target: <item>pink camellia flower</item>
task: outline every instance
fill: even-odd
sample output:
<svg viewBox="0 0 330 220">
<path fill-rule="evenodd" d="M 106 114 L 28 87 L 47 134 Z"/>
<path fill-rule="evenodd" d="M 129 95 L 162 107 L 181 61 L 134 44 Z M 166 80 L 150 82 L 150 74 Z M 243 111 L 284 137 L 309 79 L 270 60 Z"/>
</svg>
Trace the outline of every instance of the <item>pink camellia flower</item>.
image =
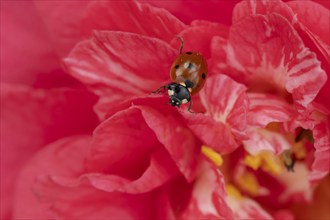
<svg viewBox="0 0 330 220">
<path fill-rule="evenodd" d="M 315 25 L 316 20 L 329 27 L 329 10 L 316 2 L 246 1 L 235 3 L 204 1 L 200 8 L 197 2 L 189 3 L 183 0 L 168 4 L 164 2 L 142 1 L 29 2 L 22 4 L 7 2 L 1 8 L 4 46 L 1 62 L 1 73 L 4 80 L 1 85 L 1 219 L 285 219 L 328 218 L 329 190 L 325 185 L 329 182 L 330 157 L 329 124 L 329 83 L 327 79 L 329 72 L 329 30 Z M 204 87 L 193 99 L 193 114 L 183 105 L 178 109 L 166 104 L 168 97 L 162 94 L 150 94 L 154 90 L 170 82 L 169 72 L 173 61 L 179 53 L 180 42 L 177 35 L 184 39 L 183 51 L 200 51 L 208 61 L 209 69 Z M 17 56 L 19 50 L 14 45 L 36 46 L 25 51 L 29 56 Z M 23 39 L 13 43 L 12 37 L 19 34 Z M 31 16 L 31 23 L 16 16 Z M 220 15 L 218 7 L 223 7 L 228 14 Z"/>
</svg>

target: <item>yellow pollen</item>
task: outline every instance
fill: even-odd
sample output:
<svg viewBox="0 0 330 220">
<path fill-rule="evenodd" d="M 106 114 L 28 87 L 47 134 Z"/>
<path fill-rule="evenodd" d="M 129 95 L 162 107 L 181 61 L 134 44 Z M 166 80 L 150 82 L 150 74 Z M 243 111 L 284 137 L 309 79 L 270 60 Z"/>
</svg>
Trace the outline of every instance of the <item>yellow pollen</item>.
<svg viewBox="0 0 330 220">
<path fill-rule="evenodd" d="M 252 174 L 248 172 L 244 172 L 241 176 L 238 177 L 237 182 L 237 183 L 242 190 L 248 193 L 253 196 L 257 196 L 259 192 L 260 186 L 255 176 Z"/>
<path fill-rule="evenodd" d="M 277 175 L 281 173 L 283 170 L 283 165 L 279 157 L 270 152 L 264 151 L 256 155 L 249 155 L 244 158 L 244 164 L 253 169 L 256 170 L 260 168 L 264 171 L 267 172 Z"/>
<path fill-rule="evenodd" d="M 237 199 L 241 199 L 239 200 L 243 199 L 243 197 L 239 191 L 236 187 L 230 184 L 226 184 L 226 191 L 228 196 L 231 196 Z"/>
<path fill-rule="evenodd" d="M 208 147 L 204 145 L 203 145 L 201 149 L 201 152 L 208 158 L 217 166 L 218 166 L 218 167 L 222 165 L 223 161 L 223 160 L 220 154 L 215 151 L 209 147 Z"/>
<path fill-rule="evenodd" d="M 255 156 L 247 155 L 244 159 L 244 164 L 248 166 L 254 170 L 260 169 L 259 168 L 261 164 L 261 157 L 257 156 Z"/>
</svg>

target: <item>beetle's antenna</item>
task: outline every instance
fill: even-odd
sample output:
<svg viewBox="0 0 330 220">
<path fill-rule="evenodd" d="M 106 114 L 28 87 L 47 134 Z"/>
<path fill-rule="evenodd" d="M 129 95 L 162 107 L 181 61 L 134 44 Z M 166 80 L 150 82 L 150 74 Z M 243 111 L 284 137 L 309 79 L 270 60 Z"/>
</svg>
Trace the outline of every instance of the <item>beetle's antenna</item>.
<svg viewBox="0 0 330 220">
<path fill-rule="evenodd" d="M 151 93 L 156 94 L 160 92 L 162 89 L 164 93 L 165 91 L 166 85 L 160 87 L 156 90 L 151 92 Z"/>
<path fill-rule="evenodd" d="M 180 40 L 181 43 L 179 51 L 181 55 L 183 47 L 184 43 L 183 39 L 179 36 L 176 37 Z"/>
</svg>

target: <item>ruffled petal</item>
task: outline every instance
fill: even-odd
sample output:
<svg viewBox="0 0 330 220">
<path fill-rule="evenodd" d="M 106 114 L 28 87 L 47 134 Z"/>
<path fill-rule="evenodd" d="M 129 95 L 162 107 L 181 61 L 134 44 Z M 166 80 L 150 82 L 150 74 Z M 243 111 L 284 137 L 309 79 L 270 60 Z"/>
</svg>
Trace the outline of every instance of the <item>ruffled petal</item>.
<svg viewBox="0 0 330 220">
<path fill-rule="evenodd" d="M 100 137 L 96 135 L 95 144 L 95 155 L 100 151 L 100 157 L 96 155 L 92 160 L 93 165 L 100 164 L 109 170 L 109 158 L 113 161 L 121 161 L 122 167 L 118 163 L 110 164 L 114 169 L 119 170 L 123 167 L 121 174 L 132 171 L 129 161 L 133 162 L 139 160 L 139 155 L 146 155 L 143 160 L 149 162 L 148 153 L 160 147 L 165 147 L 165 148 L 183 175 L 190 181 L 194 178 L 197 161 L 194 159 L 199 155 L 201 144 L 187 127 L 175 108 L 165 104 L 165 98 L 154 97 L 156 98 L 137 98 L 123 103 L 114 110 L 120 113 L 115 113 L 111 111 L 113 115 L 108 119 L 97 129 L 95 134 L 101 134 Z M 134 154 L 128 153 L 132 156 L 123 160 L 123 155 L 132 150 L 137 152 Z M 119 148 L 114 151 L 110 148 L 117 146 Z M 128 130 L 131 126 L 134 130 Z M 130 114 L 126 115 L 126 112 L 131 112 Z M 126 146 L 123 149 L 122 145 Z M 108 151 L 112 152 L 110 155 Z"/>
<path fill-rule="evenodd" d="M 107 97 L 109 102 L 118 102 L 134 95 L 139 95 L 149 93 L 155 90 L 169 80 L 169 76 L 168 72 L 174 58 L 179 53 L 166 43 L 157 39 L 129 33 L 104 31 L 105 32 L 95 32 L 94 39 L 79 43 L 65 60 L 66 66 L 70 73 L 84 83 L 90 86 L 96 93 Z"/>
<path fill-rule="evenodd" d="M 291 145 L 292 145 L 283 134 L 277 132 L 273 132 L 266 129 L 259 128 L 259 129 L 255 128 L 257 129 L 252 129 L 247 132 L 249 137 L 249 139 L 243 142 L 245 148 L 251 155 L 255 155 L 263 151 L 269 151 L 277 155 L 281 154 L 282 152 L 286 150 L 291 149 Z"/>
<path fill-rule="evenodd" d="M 179 172 L 174 162 L 165 149 L 161 147 L 151 153 L 149 163 L 141 175 L 141 176 L 136 179 L 130 180 L 132 179 L 123 178 L 121 173 L 117 176 L 113 175 L 93 174 L 88 174 L 81 177 L 86 178 L 91 184 L 93 186 L 98 189 L 109 192 L 120 192 L 132 194 L 139 194 L 149 192 L 157 188 L 162 186 L 168 182 L 175 177 L 179 176 Z M 129 163 L 130 167 L 139 167 L 138 163 L 133 164 Z M 136 151 L 132 151 L 127 154 L 132 154 Z"/>
<path fill-rule="evenodd" d="M 204 144 L 212 148 L 218 152 L 222 154 L 226 154 L 231 152 L 236 149 L 239 145 L 232 132 L 231 128 L 222 122 L 218 122 L 212 119 L 211 117 L 200 114 L 194 114 L 183 112 L 182 111 L 182 115 L 186 118 L 187 125 L 194 133 L 194 134 L 202 140 Z"/>
<path fill-rule="evenodd" d="M 196 159 L 200 152 L 201 143 L 199 142 L 193 134 L 185 125 L 183 120 L 178 117 L 178 115 L 172 114 L 167 115 L 153 108 L 146 106 L 139 106 L 138 108 L 140 109 L 145 120 L 148 125 L 154 132 L 156 136 L 160 143 L 162 143 L 174 161 L 181 172 L 190 183 L 195 177 L 196 173 L 197 163 Z"/>
<path fill-rule="evenodd" d="M 86 14 L 82 22 L 83 27 L 85 32 L 90 34 L 94 30 L 107 30 L 131 32 L 134 33 L 148 36 L 158 38 L 167 42 L 171 40 L 181 31 L 186 27 L 183 23 L 167 11 L 164 9 L 153 7 L 152 6 L 141 2 L 133 1 L 96 1 L 89 6 Z"/>
<path fill-rule="evenodd" d="M 250 126 L 264 127 L 272 122 L 286 122 L 292 119 L 295 114 L 294 108 L 285 101 L 278 97 L 269 94 L 255 93 L 248 93 L 249 101 L 250 101 L 249 110 L 247 118 L 249 127 Z"/>
<path fill-rule="evenodd" d="M 301 128 L 311 131 L 313 136 L 312 139 L 314 150 L 313 161 L 310 172 L 308 176 L 309 181 L 314 185 L 316 184 L 329 173 L 330 169 L 329 165 L 330 161 L 330 153 L 329 155 L 330 147 L 330 134 L 329 117 L 328 112 L 324 113 L 321 109 L 315 107 L 310 109 L 310 115 L 307 117 L 303 117 L 299 115 L 295 117 L 289 122 L 285 124 L 286 129 L 292 132 L 296 130 L 294 129 Z"/>
<path fill-rule="evenodd" d="M 228 205 L 227 196 L 225 188 L 224 178 L 219 170 L 214 166 L 208 162 L 202 161 L 199 168 L 200 174 L 197 179 L 192 189 L 192 193 L 190 201 L 186 208 L 183 212 L 181 217 L 184 219 L 191 219 L 195 218 L 200 219 L 233 219 L 234 217 L 232 209 Z"/>
<path fill-rule="evenodd" d="M 283 91 L 291 92 L 296 108 L 300 111 L 304 111 L 310 102 L 314 99 L 326 80 L 326 75 L 315 55 L 306 48 L 297 33 L 283 17 L 275 13 L 263 16 L 259 15 L 247 17 L 231 27 L 227 49 L 227 61 L 229 65 L 236 70 L 234 78 L 246 83 L 255 91 L 274 91 L 283 96 Z"/>
<path fill-rule="evenodd" d="M 86 164 L 90 172 L 97 172 L 120 175 L 123 177 L 130 179 L 135 179 L 141 175 L 148 166 L 151 152 L 157 149 L 160 144 L 152 130 L 148 127 L 143 118 L 140 111 L 134 108 L 130 108 L 120 111 L 100 124 L 94 131 L 93 140 L 89 154 L 87 158 Z M 133 165 L 135 169 L 131 169 Z M 136 152 L 133 155 L 132 152 Z"/>
<path fill-rule="evenodd" d="M 314 157 L 315 158 L 312 166 L 312 170 L 308 177 L 309 181 L 313 184 L 313 183 L 317 183 L 327 175 L 329 174 L 330 168 L 329 166 L 330 162 L 330 127 L 328 119 L 327 121 L 324 117 L 320 117 L 323 119 L 317 123 L 313 129 L 314 146 L 315 150 Z"/>
<path fill-rule="evenodd" d="M 210 115 L 215 121 L 223 123 L 230 126 L 234 131 L 243 131 L 246 126 L 246 116 L 248 109 L 249 104 L 245 86 L 236 82 L 227 76 L 225 75 L 216 75 L 216 76 L 208 78 L 203 89 L 200 93 L 202 103 L 206 109 L 207 115 Z"/>
<path fill-rule="evenodd" d="M 244 139 L 244 130 L 246 127 L 246 118 L 248 107 L 248 98 L 245 92 L 246 91 L 246 87 L 234 81 L 227 76 L 223 75 L 216 75 L 208 78 L 204 87 L 200 93 L 201 101 L 206 110 L 206 114 L 197 114 L 197 115 L 186 112 L 182 112 L 182 114 L 185 118 L 189 127 L 205 144 L 222 153 L 230 153 L 240 145 L 236 142 L 239 140 Z"/>
</svg>

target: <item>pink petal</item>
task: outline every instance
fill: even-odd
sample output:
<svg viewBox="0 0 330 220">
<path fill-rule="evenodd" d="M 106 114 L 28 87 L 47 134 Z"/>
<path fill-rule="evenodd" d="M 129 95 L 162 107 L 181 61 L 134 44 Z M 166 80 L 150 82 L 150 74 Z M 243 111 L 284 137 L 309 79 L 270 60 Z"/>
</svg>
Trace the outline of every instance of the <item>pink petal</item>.
<svg viewBox="0 0 330 220">
<path fill-rule="evenodd" d="M 328 9 L 330 9 L 330 2 L 326 0 L 316 0 L 314 1 Z"/>
<path fill-rule="evenodd" d="M 33 193 L 31 190 L 37 176 L 46 174 L 51 175 L 77 176 L 84 171 L 84 159 L 88 149 L 88 145 L 90 144 L 91 138 L 86 136 L 75 136 L 77 137 L 66 138 L 51 144 L 40 151 L 25 165 L 18 179 L 15 197 L 15 211 L 13 217 L 16 219 L 48 219 L 51 217 L 51 213 L 40 204 L 37 197 Z"/>
<path fill-rule="evenodd" d="M 229 29 L 228 27 L 218 23 L 214 23 L 206 21 L 199 21 L 195 20 L 191 25 L 178 34 L 182 37 L 183 41 L 184 39 L 184 44 L 183 51 L 197 51 L 203 54 L 206 58 L 210 58 L 210 46 L 211 40 L 214 36 L 218 36 L 227 37 Z M 177 39 L 172 40 L 172 44 L 174 48 L 180 48 L 180 43 Z"/>
<path fill-rule="evenodd" d="M 236 3 L 233 13 L 233 23 L 239 22 L 240 20 L 245 18 L 251 15 L 255 15 L 260 14 L 265 15 L 270 14 L 275 12 L 276 13 L 286 18 L 289 23 L 293 24 L 297 22 L 297 20 L 295 17 L 294 13 L 290 7 L 282 1 L 280 0 L 265 1 L 251 0 L 240 1 L 237 5 Z"/>
<path fill-rule="evenodd" d="M 1 180 L 1 209 L 5 215 L 9 215 L 9 211 L 12 202 L 13 186 L 17 174 L 25 162 L 39 149 L 46 144 L 65 136 L 79 134 L 90 133 L 97 123 L 97 119 L 91 108 L 96 101 L 94 96 L 86 91 L 82 90 L 63 89 L 41 90 L 34 90 L 30 88 L 1 84 L 1 103 L 5 103 L 1 107 L 1 172 L 3 177 Z"/>
<path fill-rule="evenodd" d="M 215 150 L 220 153 L 225 154 L 229 153 L 236 149 L 240 145 L 235 138 L 234 134 L 232 132 L 231 128 L 222 122 L 215 121 L 215 120 L 208 116 L 204 116 L 203 114 L 196 114 L 186 113 L 182 113 L 186 120 L 188 127 L 193 131 L 195 135 L 201 139 L 204 144 L 211 147 Z"/>
<path fill-rule="evenodd" d="M 48 36 L 41 19 L 37 14 L 36 8 L 31 1 L 25 1 L 21 2 L 13 1 L 5 1 L 1 3 L 1 82 L 18 83 L 32 85 L 35 83 L 36 79 L 40 73 L 45 73 L 58 68 L 58 61 L 51 42 Z"/>
<path fill-rule="evenodd" d="M 230 153 L 240 145 L 236 141 L 244 138 L 243 132 L 246 126 L 246 118 L 248 106 L 248 98 L 245 92 L 246 87 L 236 82 L 224 75 L 216 75 L 208 78 L 204 87 L 200 93 L 201 101 L 206 110 L 206 115 L 201 114 L 193 115 L 189 113 L 182 112 L 182 113 L 186 120 L 189 127 L 203 142 L 217 151 L 223 153 Z"/>
<path fill-rule="evenodd" d="M 174 162 L 165 149 L 160 146 L 155 152 L 151 153 L 150 158 L 150 163 L 141 176 L 136 179 L 130 180 L 125 178 L 121 178 L 121 173 L 117 174 L 120 176 L 111 175 L 89 174 L 83 176 L 83 178 L 87 178 L 90 183 L 96 188 L 104 191 L 111 192 L 120 192 L 132 194 L 137 194 L 149 192 L 154 189 L 162 186 L 169 181 L 175 177 L 179 176 L 178 170 Z M 132 167 L 139 166 L 138 162 L 137 164 L 128 163 Z M 132 151 L 127 154 L 134 154 L 136 151 Z"/>
<path fill-rule="evenodd" d="M 181 20 L 187 23 L 189 23 L 196 19 L 200 19 L 227 24 L 227 25 L 231 24 L 232 10 L 239 1 L 238 0 L 226 1 L 215 1 L 211 0 L 199 1 L 188 1 L 184 0 L 174 1 L 164 1 L 148 0 L 147 2 L 153 5 L 164 8 L 168 10 Z"/>
<path fill-rule="evenodd" d="M 129 108 L 119 112 L 106 120 L 95 129 L 93 140 L 86 164 L 90 172 L 98 172 L 121 175 L 123 177 L 130 179 L 135 179 L 139 177 L 149 165 L 150 155 L 160 144 L 152 130 L 148 127 L 143 118 L 140 111 L 134 108 Z M 135 169 L 131 169 L 133 165 Z M 132 152 L 136 152 L 133 155 Z"/>
<path fill-rule="evenodd" d="M 144 3 L 140 3 L 136 1 L 96 1 L 89 6 L 86 14 L 84 17 L 82 24 L 85 32 L 90 34 L 94 30 L 109 30 L 130 32 L 157 38 L 169 42 L 176 35 L 185 28 L 185 25 L 179 20 L 167 11 L 163 9 L 157 8 Z"/>
<path fill-rule="evenodd" d="M 309 175 L 308 177 L 309 181 L 313 184 L 318 182 L 327 175 L 329 174 L 330 168 L 329 166 L 330 162 L 330 129 L 329 122 L 325 119 L 321 120 L 318 124 L 317 123 L 313 130 L 314 146 L 316 150 L 314 154 L 315 159 L 314 160 L 312 167 L 312 171 Z"/>
<path fill-rule="evenodd" d="M 292 132 L 299 128 L 301 128 L 312 131 L 314 141 L 313 145 L 315 149 L 314 154 L 314 160 L 308 178 L 312 185 L 316 185 L 323 178 L 329 173 L 330 153 L 329 155 L 330 147 L 330 138 L 329 113 L 323 113 L 317 108 L 309 108 L 310 114 L 306 117 L 299 115 L 293 118 L 292 121 L 285 124 L 286 128 Z"/>
<path fill-rule="evenodd" d="M 238 207 L 234 210 L 234 214 L 235 218 L 242 219 L 273 219 L 270 214 L 265 211 L 257 202 L 251 199 L 247 198 L 245 198 Z"/>
<path fill-rule="evenodd" d="M 323 28 L 329 26 L 329 10 L 312 1 L 290 1 L 285 3 L 281 1 L 277 0 L 275 1 L 243 1 L 236 5 L 233 17 L 234 22 L 238 21 L 251 14 L 269 14 L 274 12 L 283 16 L 291 23 L 298 33 L 306 46 L 312 51 L 315 52 L 318 58 L 321 62 L 322 67 L 325 71 L 329 69 L 330 55 L 329 37 L 329 32 L 328 28 Z M 320 103 L 326 103 L 330 102 L 328 94 L 330 93 L 329 88 L 330 88 L 328 80 L 327 83 L 321 90 L 316 100 Z M 318 2 L 322 4 L 322 1 Z"/>
<path fill-rule="evenodd" d="M 289 210 L 278 210 L 273 214 L 273 218 L 276 220 L 294 220 L 295 218 L 294 219 L 294 214 Z"/>
<path fill-rule="evenodd" d="M 107 96 L 109 102 L 118 102 L 134 95 L 139 95 L 149 93 L 165 83 L 169 78 L 169 71 L 172 61 L 178 52 L 164 42 L 157 39 L 135 34 L 120 32 L 95 32 L 94 40 L 85 41 L 78 44 L 65 61 L 67 68 L 72 75 L 91 87 L 97 94 L 101 94 Z"/>
<path fill-rule="evenodd" d="M 327 45 L 328 59 L 330 55 L 329 48 L 330 50 L 330 40 L 329 38 L 330 32 L 329 28 L 324 27 L 329 27 L 330 23 L 330 10 L 314 2 L 310 1 L 291 1 L 286 3 L 293 11 L 296 15 L 300 23 L 304 25 L 311 33 L 311 34 L 320 44 L 324 43 L 326 47 Z M 329 58 L 328 61 L 330 62 Z"/>
<path fill-rule="evenodd" d="M 146 194 L 134 195 L 119 193 L 110 193 L 96 189 L 86 181 L 63 181 L 59 180 L 55 177 L 41 177 L 37 179 L 34 189 L 40 200 L 53 214 L 53 218 L 70 219 L 139 219 L 144 218 L 148 219 L 152 218 L 153 214 L 150 210 L 154 206 L 152 194 Z"/>
<path fill-rule="evenodd" d="M 255 93 L 249 93 L 250 106 L 247 118 L 249 127 L 247 133 L 248 133 L 249 139 L 244 142 L 245 149 L 251 154 L 256 154 L 264 150 L 272 152 L 275 154 L 280 154 L 285 150 L 291 148 L 291 144 L 287 139 L 285 135 L 279 132 L 275 132 L 264 129 L 269 123 L 276 122 L 281 122 L 285 123 L 291 121 L 296 114 L 294 108 L 284 101 L 276 96 L 271 95 L 267 94 Z"/>
<path fill-rule="evenodd" d="M 241 81 L 246 82 L 256 90 L 268 91 L 273 88 L 280 94 L 285 90 L 292 94 L 293 99 L 296 106 L 299 111 L 303 111 L 316 96 L 319 91 L 326 81 L 326 75 L 315 55 L 306 48 L 297 33 L 283 17 L 276 14 L 270 14 L 265 16 L 259 16 L 259 15 L 247 17 L 243 21 L 236 23 L 231 29 L 227 49 L 228 54 L 227 59 L 228 64 L 237 71 L 234 78 L 241 78 Z"/>
<path fill-rule="evenodd" d="M 193 218 L 202 219 L 233 219 L 233 212 L 229 206 L 226 199 L 227 197 L 225 189 L 224 177 L 218 169 L 204 160 L 200 165 L 200 174 L 194 184 L 190 201 L 186 209 L 183 211 L 182 216 L 183 219 L 195 219 Z"/>
<path fill-rule="evenodd" d="M 54 0 L 52 1 L 34 1 L 34 4 L 44 24 L 48 31 L 48 35 L 51 39 L 53 43 L 55 49 L 57 53 L 61 58 L 67 55 L 76 43 L 83 38 L 81 23 L 81 20 L 87 8 L 91 1 L 68 1 Z"/>
<path fill-rule="evenodd" d="M 243 1 L 236 5 L 233 17 L 234 22 L 238 21 L 246 16 L 260 14 L 266 15 L 272 13 L 277 13 L 286 18 L 289 23 L 292 24 L 297 31 L 307 47 L 316 52 L 320 60 L 325 59 L 325 62 L 330 63 L 330 53 L 329 32 L 328 28 L 322 28 L 329 26 L 329 10 L 318 4 L 311 1 L 290 1 L 285 3 L 279 0 L 262 2 L 260 1 L 251 0 L 249 1 Z"/>
<path fill-rule="evenodd" d="M 105 179 L 104 175 L 100 176 L 90 175 L 87 177 L 95 187 L 107 191 L 115 191 L 130 193 L 141 193 L 149 191 L 163 184 L 167 181 L 179 174 L 177 167 L 169 154 L 158 141 L 155 135 L 145 122 L 139 110 L 134 107 L 132 107 L 117 113 L 103 122 L 94 132 L 94 137 L 87 161 L 87 165 L 90 171 L 95 172 L 101 172 L 111 175 L 109 180 Z M 108 181 L 114 181 L 114 177 L 118 186 L 109 185 Z M 118 178 L 113 176 L 118 174 Z"/>
<path fill-rule="evenodd" d="M 256 93 L 249 93 L 248 95 L 250 103 L 248 115 L 247 117 L 248 123 L 251 126 L 265 127 L 267 125 L 272 122 L 286 122 L 293 118 L 293 116 L 295 113 L 293 107 L 291 106 L 285 101 L 276 96 L 268 94 Z"/>
<path fill-rule="evenodd" d="M 245 86 L 236 82 L 227 76 L 225 75 L 215 75 L 215 76 L 208 78 L 203 89 L 200 93 L 202 103 L 206 109 L 207 114 L 211 116 L 215 121 L 223 123 L 230 126 L 234 131 L 243 131 L 246 126 L 246 116 L 248 108 L 248 98 L 245 92 L 246 88 Z"/>
<path fill-rule="evenodd" d="M 160 143 L 162 143 L 174 161 L 181 172 L 190 183 L 195 177 L 195 171 L 197 163 L 196 158 L 199 155 L 200 151 L 201 144 L 192 133 L 184 124 L 183 120 L 179 118 L 178 114 L 166 114 L 156 109 L 146 106 L 139 106 L 138 109 L 140 109 L 145 120 L 148 125 L 154 132 L 156 136 Z"/>
<path fill-rule="evenodd" d="M 292 145 L 283 134 L 277 132 L 273 132 L 266 129 L 256 128 L 254 129 L 249 129 L 248 133 L 249 139 L 243 142 L 245 148 L 250 154 L 255 155 L 261 152 L 262 151 L 269 151 L 277 155 L 281 154 L 282 152 L 286 150 L 291 149 L 291 145 Z"/>
<path fill-rule="evenodd" d="M 96 131 L 95 147 L 92 150 L 92 157 L 89 164 L 98 170 L 107 168 L 114 172 L 114 170 L 122 170 L 118 173 L 127 173 L 128 177 L 133 175 L 126 172 L 134 172 L 128 162 L 132 161 L 133 164 L 140 160 L 145 161 L 149 161 L 148 156 L 154 150 L 164 146 L 167 151 L 185 177 L 190 181 L 195 176 L 196 160 L 196 156 L 198 155 L 201 144 L 186 126 L 180 117 L 176 109 L 165 104 L 165 98 L 137 98 L 123 103 L 116 109 L 117 113 L 112 112 L 107 120 Z M 141 163 L 145 166 L 136 169 L 143 169 L 149 164 Z M 109 162 L 110 157 L 112 161 L 120 161 L 115 163 Z M 131 155 L 130 151 L 137 151 Z M 128 130 L 131 126 L 134 130 Z M 118 149 L 112 148 L 118 145 Z M 109 151 L 117 153 L 109 154 Z M 113 134 L 113 138 L 108 138 L 112 136 Z M 122 110 L 128 108 L 128 110 Z"/>
</svg>

